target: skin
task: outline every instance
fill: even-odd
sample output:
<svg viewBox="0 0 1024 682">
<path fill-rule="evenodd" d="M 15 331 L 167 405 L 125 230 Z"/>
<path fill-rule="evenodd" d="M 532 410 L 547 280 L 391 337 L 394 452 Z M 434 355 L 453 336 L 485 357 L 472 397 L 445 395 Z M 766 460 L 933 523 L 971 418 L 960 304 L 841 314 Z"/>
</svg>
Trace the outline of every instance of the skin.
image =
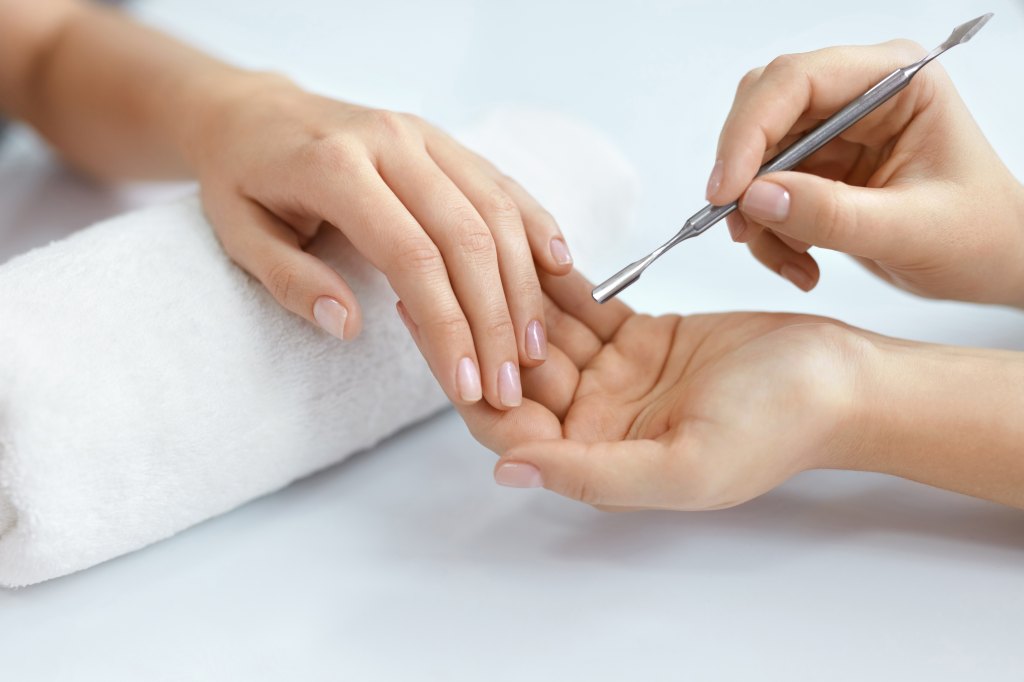
<svg viewBox="0 0 1024 682">
<path fill-rule="evenodd" d="M 494 473 L 499 482 L 522 487 L 541 485 L 559 494 L 608 510 L 655 509 L 704 510 L 733 506 L 765 493 L 800 471 L 817 468 L 852 469 L 887 473 L 1024 509 L 1024 423 L 1018 418 L 1024 408 L 1024 360 L 1020 353 L 939 346 L 901 341 L 860 330 L 827 318 L 802 315 L 754 313 L 654 317 L 636 314 L 617 300 L 601 306 L 587 296 L 591 284 L 575 273 L 561 280 L 544 277 L 551 341 L 549 362 L 524 373 L 525 405 L 505 413 L 481 404 L 458 408 L 474 436 L 501 456 Z"/>
<path fill-rule="evenodd" d="M 352 339 L 361 330 L 361 311 L 353 293 L 339 273 L 302 249 L 321 229 L 339 229 L 369 261 L 382 270 L 423 332 L 423 353 L 452 402 L 470 404 L 482 398 L 502 410 L 520 403 L 519 367 L 537 367 L 546 357 L 543 303 L 536 270 L 560 276 L 572 268 L 557 223 L 520 185 L 439 130 L 415 116 L 360 106 L 307 93 L 280 75 L 238 70 L 137 24 L 115 11 L 73 0 L 0 0 L 0 111 L 35 126 L 72 164 L 95 176 L 110 178 L 198 177 L 204 208 L 227 254 L 265 285 L 282 306 L 341 338 Z"/>
<path fill-rule="evenodd" d="M 767 66 L 750 71 L 741 81 L 719 140 L 716 166 L 708 185 L 708 200 L 720 205 L 740 199 L 740 210 L 728 221 L 734 240 L 746 243 L 754 256 L 768 268 L 790 278 L 800 289 L 811 290 L 820 278 L 819 268 L 807 248 L 817 246 L 848 253 L 879 277 L 907 291 L 927 297 L 1024 306 L 1024 191 L 985 139 L 940 63 L 934 61 L 921 70 L 907 88 L 856 124 L 793 171 L 769 174 L 751 184 L 759 165 L 896 68 L 917 61 L 927 50 L 910 41 L 896 41 L 874 46 L 838 47 L 779 57 Z M 766 212 L 764 198 L 788 194 L 786 216 Z"/>
<path fill-rule="evenodd" d="M 0 0 L 0 111 L 31 123 L 71 162 L 98 177 L 199 177 L 206 211 L 228 254 L 266 285 L 284 307 L 315 323 L 317 302 L 328 297 L 348 310 L 342 326 L 328 331 L 351 339 L 362 324 L 358 305 L 341 276 L 301 249 L 322 229 L 337 229 L 387 275 L 402 299 L 398 311 L 445 389 L 478 439 L 501 454 L 495 477 L 509 485 L 539 485 L 605 509 L 711 509 L 735 505 L 763 493 L 800 471 L 824 467 L 880 471 L 1024 508 L 1023 360 L 1016 353 L 925 345 L 881 337 L 822 317 L 752 313 L 685 317 L 636 315 L 617 300 L 600 307 L 589 298 L 590 285 L 550 250 L 559 228 L 520 186 L 431 126 L 412 116 L 367 108 L 306 93 L 281 76 L 236 70 L 106 10 L 72 0 Z M 837 48 L 782 58 L 744 78 L 723 133 L 708 198 L 719 204 L 743 197 L 730 229 L 761 261 L 809 290 L 819 277 L 809 244 L 847 251 L 884 279 L 922 295 L 1021 305 L 1023 192 L 984 140 L 938 64 L 927 67 L 907 89 L 794 172 L 767 176 L 768 193 L 786 193 L 785 215 L 766 216 L 751 180 L 762 160 L 895 67 L 917 58 L 920 46 L 897 43 L 867 48 Z M 482 369 L 482 401 L 456 382 L 462 359 Z M 506 363 L 522 368 L 524 400 L 500 386 L 497 376 Z M 531 354 L 526 331 L 534 319 L 546 325 L 552 343 Z"/>
</svg>

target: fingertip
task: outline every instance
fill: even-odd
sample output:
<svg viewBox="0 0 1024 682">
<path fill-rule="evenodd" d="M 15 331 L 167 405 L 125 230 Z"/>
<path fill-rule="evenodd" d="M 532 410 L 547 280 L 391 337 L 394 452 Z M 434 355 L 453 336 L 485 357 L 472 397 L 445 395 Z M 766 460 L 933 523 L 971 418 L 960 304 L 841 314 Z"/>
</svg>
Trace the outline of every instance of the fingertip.
<svg viewBox="0 0 1024 682">
<path fill-rule="evenodd" d="M 563 236 L 557 235 L 550 239 L 549 244 L 549 250 L 551 258 L 549 271 L 551 274 L 562 275 L 567 274 L 572 268 L 574 260 Z"/>
<path fill-rule="evenodd" d="M 494 481 L 499 485 L 516 488 L 539 488 L 544 486 L 543 476 L 539 468 L 527 462 L 515 461 L 508 461 L 504 458 L 496 464 L 493 473 Z"/>
</svg>

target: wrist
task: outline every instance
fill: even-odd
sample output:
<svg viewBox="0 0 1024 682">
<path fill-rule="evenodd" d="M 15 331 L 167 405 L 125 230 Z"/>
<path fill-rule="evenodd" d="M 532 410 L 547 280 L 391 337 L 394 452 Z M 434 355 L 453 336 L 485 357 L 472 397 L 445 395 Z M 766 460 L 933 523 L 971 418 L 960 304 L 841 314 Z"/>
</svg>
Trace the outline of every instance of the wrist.
<svg viewBox="0 0 1024 682">
<path fill-rule="evenodd" d="M 218 63 L 218 68 L 189 79 L 182 84 L 178 100 L 182 104 L 172 116 L 170 123 L 172 134 L 181 155 L 192 174 L 198 176 L 206 156 L 219 146 L 217 142 L 224 139 L 230 128 L 229 121 L 233 114 L 241 108 L 252 107 L 254 99 L 280 91 L 294 92 L 298 89 L 289 79 L 276 73 L 247 71 Z"/>
<path fill-rule="evenodd" d="M 1016 352 L 931 345 L 884 337 L 863 332 L 873 349 L 864 353 L 848 438 L 857 440 L 841 467 L 889 474 L 964 493 L 1011 504 L 1024 505 L 1024 460 L 1019 449 L 1024 440 L 1024 423 L 1019 416 L 1024 409 L 1024 359 Z"/>
</svg>

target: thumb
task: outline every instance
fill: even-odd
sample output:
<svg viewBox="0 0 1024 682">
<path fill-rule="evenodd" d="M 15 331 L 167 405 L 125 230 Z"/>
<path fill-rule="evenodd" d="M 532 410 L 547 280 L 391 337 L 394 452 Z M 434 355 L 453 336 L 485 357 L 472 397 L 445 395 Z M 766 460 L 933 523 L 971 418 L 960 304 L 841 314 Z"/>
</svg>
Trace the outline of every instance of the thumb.
<svg viewBox="0 0 1024 682">
<path fill-rule="evenodd" d="M 777 234 L 810 244 L 870 259 L 885 260 L 905 249 L 908 227 L 926 219 L 913 191 L 904 187 L 874 188 L 858 187 L 806 173 L 789 171 L 769 174 L 755 180 L 740 199 L 739 211 L 754 222 L 772 229 Z"/>
<path fill-rule="evenodd" d="M 320 259 L 302 250 L 292 229 L 260 205 L 244 199 L 228 201 L 210 215 L 225 251 L 236 263 L 260 281 L 280 305 L 340 339 L 353 339 L 361 330 L 361 313 L 355 294 L 339 274 Z"/>
<path fill-rule="evenodd" d="M 544 487 L 563 496 L 594 506 L 639 507 L 671 506 L 671 478 L 668 474 L 668 450 L 662 443 L 652 440 L 632 440 L 590 443 L 568 440 L 532 441 L 507 450 L 495 467 L 494 476 L 497 483 L 514 487 Z"/>
</svg>

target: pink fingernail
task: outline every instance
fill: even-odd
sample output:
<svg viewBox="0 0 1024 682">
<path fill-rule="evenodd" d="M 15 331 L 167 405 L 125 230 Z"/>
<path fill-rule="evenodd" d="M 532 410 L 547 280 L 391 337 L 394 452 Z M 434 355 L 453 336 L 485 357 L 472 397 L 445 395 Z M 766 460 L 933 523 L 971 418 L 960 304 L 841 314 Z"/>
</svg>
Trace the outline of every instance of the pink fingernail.
<svg viewBox="0 0 1024 682">
<path fill-rule="evenodd" d="M 320 327 L 339 339 L 344 340 L 344 329 L 348 313 L 347 309 L 336 300 L 327 296 L 322 296 L 316 299 L 313 308 L 313 316 Z"/>
<path fill-rule="evenodd" d="M 542 326 L 538 320 L 533 320 L 528 325 L 526 329 L 526 351 L 529 358 L 536 360 L 545 360 L 547 357 L 547 345 L 545 332 Z"/>
<path fill-rule="evenodd" d="M 502 405 L 506 407 L 516 407 L 522 404 L 522 392 L 519 373 L 516 364 L 509 360 L 501 365 L 498 374 L 498 380 L 499 398 Z"/>
<path fill-rule="evenodd" d="M 714 165 L 707 184 L 706 193 L 706 198 L 710 201 L 711 196 L 715 194 L 720 187 L 723 177 L 723 160 L 717 159 Z"/>
<path fill-rule="evenodd" d="M 457 389 L 462 400 L 471 403 L 480 400 L 482 396 L 482 391 L 480 375 L 475 362 L 470 357 L 464 357 L 458 362 L 457 373 Z"/>
<path fill-rule="evenodd" d="M 498 467 L 494 474 L 494 481 L 500 485 L 517 488 L 535 488 L 544 486 L 541 472 L 531 464 L 523 463 L 513 463 L 509 462 Z"/>
<path fill-rule="evenodd" d="M 550 242 L 550 251 L 555 262 L 560 265 L 567 265 L 573 263 L 573 259 L 564 240 L 560 237 L 553 237 Z"/>
<path fill-rule="evenodd" d="M 773 182 L 765 181 L 755 181 L 746 191 L 741 201 L 740 208 L 742 212 L 758 220 L 773 223 L 782 222 L 787 218 L 790 204 L 790 195 L 785 188 Z"/>
</svg>

